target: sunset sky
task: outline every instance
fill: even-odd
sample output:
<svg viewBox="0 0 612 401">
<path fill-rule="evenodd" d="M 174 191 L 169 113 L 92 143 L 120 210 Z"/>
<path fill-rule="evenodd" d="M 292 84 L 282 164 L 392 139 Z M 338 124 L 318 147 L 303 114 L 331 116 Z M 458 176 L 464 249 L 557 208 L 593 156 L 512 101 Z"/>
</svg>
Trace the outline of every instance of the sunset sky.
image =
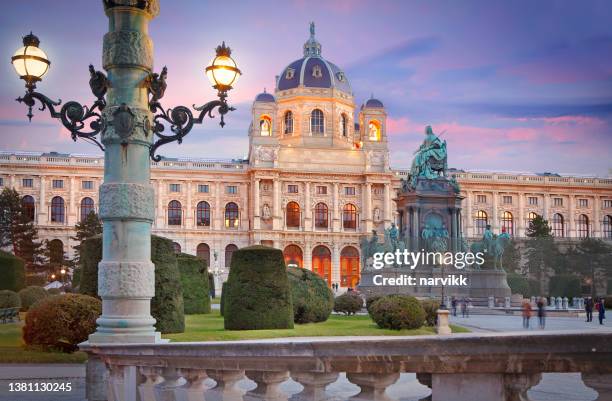
<svg viewBox="0 0 612 401">
<path fill-rule="evenodd" d="M 290 62 L 302 57 L 302 46 L 308 37 L 308 21 L 314 21 L 323 56 L 344 69 L 353 89 L 358 106 L 372 94 L 384 102 L 389 116 L 388 127 L 392 167 L 407 167 L 428 123 L 448 141 L 450 166 L 464 169 L 572 173 L 607 176 L 612 168 L 612 7 L 610 1 L 369 1 L 361 0 L 213 1 L 161 0 L 161 14 L 149 26 L 155 45 L 155 70 L 168 66 L 168 89 L 162 101 L 164 106 L 203 104 L 216 96 L 203 72 L 218 45 L 225 39 L 244 74 L 229 100 L 238 109 L 227 117 L 224 130 L 213 120 L 193 130 L 182 145 L 163 146 L 160 153 L 169 156 L 213 158 L 238 158 L 246 156 L 251 102 L 258 92 L 274 90 L 274 79 Z M 48 55 L 53 65 L 38 89 L 51 98 L 92 103 L 87 66 L 91 62 L 100 70 L 102 38 L 108 27 L 100 0 L 7 1 L 0 16 L 0 51 L 6 61 L 0 64 L 0 150 L 52 151 L 97 154 L 96 148 L 84 142 L 73 143 L 57 121 L 37 109 L 32 123 L 27 123 L 26 107 L 14 101 L 25 89 L 10 65 L 10 57 L 21 44 L 21 37 L 32 30 L 41 40 L 41 47 Z"/>
</svg>

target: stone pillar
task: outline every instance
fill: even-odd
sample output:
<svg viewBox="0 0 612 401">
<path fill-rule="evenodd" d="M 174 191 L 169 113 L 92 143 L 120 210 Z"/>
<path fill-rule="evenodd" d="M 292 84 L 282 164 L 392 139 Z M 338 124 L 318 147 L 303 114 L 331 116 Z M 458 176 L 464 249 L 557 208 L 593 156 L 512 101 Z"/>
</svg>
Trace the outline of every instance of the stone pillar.
<svg viewBox="0 0 612 401">
<path fill-rule="evenodd" d="M 184 220 L 185 228 L 190 229 L 195 228 L 195 209 L 192 203 L 192 184 L 191 180 L 186 182 L 186 190 L 187 192 L 186 203 L 184 207 Z M 190 253 L 188 249 L 182 252 Z"/>
<path fill-rule="evenodd" d="M 291 378 L 302 385 L 304 387 L 302 391 L 291 397 L 291 401 L 321 401 L 329 399 L 324 389 L 330 384 L 336 382 L 338 376 L 337 372 L 324 373 L 300 372 L 295 373 L 291 373 Z"/>
<path fill-rule="evenodd" d="M 98 293 L 102 299 L 102 316 L 97 320 L 98 328 L 89 338 L 90 343 L 127 342 L 152 343 L 161 341 L 160 334 L 154 330 L 155 319 L 150 315 L 150 302 L 155 292 L 154 266 L 150 259 L 151 253 L 151 228 L 154 217 L 154 190 L 150 183 L 150 164 L 149 149 L 154 136 L 151 130 L 151 113 L 148 108 L 148 92 L 143 82 L 151 73 L 153 65 L 153 45 L 148 33 L 148 23 L 159 13 L 159 1 L 155 0 L 136 4 L 130 0 L 117 0 L 104 4 L 109 21 L 109 32 L 104 36 L 103 53 L 103 68 L 107 71 L 109 86 L 106 98 L 107 104 L 102 116 L 108 126 L 103 132 L 101 140 L 105 147 L 104 182 L 99 188 L 100 216 L 103 222 L 103 241 L 102 260 L 99 264 L 98 279 Z"/>
<path fill-rule="evenodd" d="M 221 187 L 220 182 L 215 182 L 215 202 L 213 220 L 213 228 L 220 231 L 223 227 L 224 218 L 223 213 L 223 208 L 221 204 Z"/>
<path fill-rule="evenodd" d="M 499 193 L 497 192 L 493 192 L 492 197 L 492 217 L 490 223 L 494 233 L 498 233 L 498 201 Z"/>
<path fill-rule="evenodd" d="M 305 231 L 310 231 L 314 230 L 313 223 L 312 214 L 311 201 L 310 186 L 310 182 L 305 182 L 304 197 L 304 204 L 302 208 L 304 214 L 304 218 L 302 230 Z"/>
<path fill-rule="evenodd" d="M 70 226 L 74 226 L 80 217 L 78 212 L 81 208 L 75 208 L 76 201 L 75 196 L 76 198 L 75 191 L 75 180 L 72 175 L 69 179 L 69 193 L 68 208 L 68 212 L 66 218 L 66 224 Z"/>
<path fill-rule="evenodd" d="M 261 223 L 260 216 L 261 212 L 260 201 L 260 179 L 254 179 L 253 190 L 253 198 L 254 220 L 254 229 L 257 230 L 261 228 Z"/>
<path fill-rule="evenodd" d="M 341 224 L 339 216 L 339 202 L 338 187 L 338 183 L 334 183 L 333 186 L 333 194 L 332 200 L 333 204 L 332 223 L 332 231 L 336 232 L 341 230 L 340 229 L 340 224 Z"/>
<path fill-rule="evenodd" d="M 310 270 L 312 270 L 312 243 L 310 240 L 306 240 L 304 249 L 303 250 L 303 268 Z"/>
<path fill-rule="evenodd" d="M 342 287 L 341 279 L 340 268 L 340 251 L 338 243 L 334 242 L 332 246 L 331 275 L 332 283 L 339 283 Z"/>
<path fill-rule="evenodd" d="M 272 213 L 273 219 L 273 230 L 280 230 L 282 221 L 282 214 L 280 204 L 280 178 L 276 178 L 273 182 L 273 209 Z"/>
<path fill-rule="evenodd" d="M 473 196 L 471 191 L 467 191 L 466 195 L 467 209 L 466 207 L 467 212 L 466 219 L 466 231 L 465 233 L 468 238 L 470 238 L 474 236 L 474 229 L 473 225 L 474 221 L 473 222 L 472 208 Z"/>
<path fill-rule="evenodd" d="M 389 228 L 387 227 L 390 226 L 391 217 L 392 205 L 390 184 L 386 183 L 385 185 L 384 183 L 384 201 L 385 203 L 384 212 L 385 228 Z"/>
<path fill-rule="evenodd" d="M 46 177 L 41 175 L 40 178 L 39 199 L 38 216 L 37 220 L 38 224 L 47 224 L 48 220 L 47 219 L 46 194 Z"/>
<path fill-rule="evenodd" d="M 521 237 L 525 236 L 526 220 L 525 222 L 524 203 L 525 205 L 524 198 L 524 193 L 520 192 L 518 194 L 518 204 L 519 210 L 518 217 L 519 221 L 518 222 L 518 226 L 516 232 L 513 234 L 516 236 Z"/>
<path fill-rule="evenodd" d="M 161 179 L 157 181 L 157 208 L 156 219 L 157 221 L 156 226 L 159 228 L 163 228 L 165 225 L 166 219 L 165 219 L 163 199 L 163 187 L 164 183 Z"/>
<path fill-rule="evenodd" d="M 372 183 L 366 183 L 364 190 L 364 215 L 365 226 L 364 228 L 366 233 L 371 232 L 372 228 Z M 385 203 L 385 217 L 388 207 Z"/>
<path fill-rule="evenodd" d="M 441 335 L 450 335 L 452 332 L 449 325 L 449 311 L 445 309 L 437 309 L 437 321 L 436 332 Z"/>
<path fill-rule="evenodd" d="M 569 209 L 568 224 L 569 222 L 568 229 L 568 237 L 576 237 L 577 235 L 575 229 L 575 199 L 573 195 L 569 195 Z"/>
<path fill-rule="evenodd" d="M 387 401 L 390 399 L 386 394 L 386 389 L 397 381 L 400 375 L 399 373 L 347 373 L 347 379 L 360 387 L 360 393 L 352 397 L 351 400 L 360 401 Z"/>
<path fill-rule="evenodd" d="M 247 377 L 257 383 L 257 387 L 245 394 L 244 399 L 246 401 L 287 401 L 287 395 L 278 387 L 289 378 L 289 371 L 247 371 L 246 373 Z"/>
<path fill-rule="evenodd" d="M 549 193 L 545 193 L 543 197 L 543 217 L 545 220 L 550 221 L 551 220 L 549 215 L 550 201 L 550 195 Z"/>
<path fill-rule="evenodd" d="M 593 213 L 592 235 L 594 238 L 598 238 L 603 237 L 603 235 L 601 227 L 602 223 L 601 206 L 601 200 L 596 194 L 593 198 L 593 207 L 594 215 Z"/>
</svg>

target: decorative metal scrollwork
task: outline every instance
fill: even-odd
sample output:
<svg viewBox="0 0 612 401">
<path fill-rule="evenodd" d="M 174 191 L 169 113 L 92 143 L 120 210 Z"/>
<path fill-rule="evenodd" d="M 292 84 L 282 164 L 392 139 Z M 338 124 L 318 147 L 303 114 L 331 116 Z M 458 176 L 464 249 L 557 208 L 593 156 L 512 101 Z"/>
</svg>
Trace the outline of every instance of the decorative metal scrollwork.
<svg viewBox="0 0 612 401">
<path fill-rule="evenodd" d="M 162 157 L 155 154 L 157 149 L 161 146 L 175 141 L 180 145 L 183 139 L 192 129 L 195 124 L 202 124 L 205 117 L 214 118 L 213 112 L 217 107 L 220 117 L 220 126 L 224 128 L 224 115 L 236 108 L 228 106 L 226 101 L 227 93 L 220 90 L 218 94 L 219 100 L 211 101 L 201 106 L 192 105 L 193 109 L 199 112 L 198 117 L 194 117 L 193 113 L 190 108 L 183 106 L 178 106 L 164 110 L 159 101 L 163 96 L 166 86 L 167 67 L 164 67 L 161 74 L 151 74 L 146 82 L 151 98 L 149 102 L 149 107 L 152 113 L 159 113 L 154 115 L 152 132 L 158 139 L 151 145 L 150 152 L 150 156 L 153 161 L 157 162 L 161 161 Z M 163 121 L 170 125 L 170 130 L 174 135 L 163 134 L 165 127 Z"/>
<path fill-rule="evenodd" d="M 71 134 L 71 138 L 75 141 L 80 138 L 97 145 L 101 150 L 105 150 L 103 146 L 96 138 L 103 128 L 104 123 L 100 114 L 106 105 L 105 96 L 108 85 L 108 81 L 103 72 L 95 71 L 91 64 L 89 68 L 91 76 L 89 83 L 93 94 L 98 98 L 91 107 L 84 106 L 75 101 L 70 101 L 64 104 L 58 112 L 56 107 L 61 105 L 61 99 L 54 101 L 39 92 L 34 91 L 34 88 L 28 88 L 25 95 L 16 99 L 18 102 L 23 103 L 28 106 L 28 117 L 31 122 L 33 116 L 32 109 L 38 99 L 41 105 L 39 109 L 41 111 L 48 109 L 52 118 L 60 119 L 64 127 L 69 130 Z M 90 120 L 89 124 L 86 123 Z"/>
</svg>

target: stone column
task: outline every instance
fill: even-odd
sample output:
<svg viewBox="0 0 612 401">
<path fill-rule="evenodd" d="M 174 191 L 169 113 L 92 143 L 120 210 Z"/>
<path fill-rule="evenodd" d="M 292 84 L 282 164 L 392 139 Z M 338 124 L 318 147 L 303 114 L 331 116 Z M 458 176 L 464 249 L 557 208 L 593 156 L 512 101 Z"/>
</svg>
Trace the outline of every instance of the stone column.
<svg viewBox="0 0 612 401">
<path fill-rule="evenodd" d="M 392 207 L 391 194 L 390 185 L 391 184 L 387 183 L 384 186 L 384 199 L 385 205 L 384 212 L 385 228 L 387 228 L 390 224 Z"/>
<path fill-rule="evenodd" d="M 575 229 L 575 199 L 573 195 L 569 195 L 569 201 L 568 199 L 569 204 L 568 229 L 568 237 L 576 237 L 577 235 Z"/>
<path fill-rule="evenodd" d="M 163 228 L 165 224 L 165 220 L 163 200 L 163 188 L 164 182 L 160 178 L 157 182 L 157 206 L 156 221 L 157 219 L 156 226 L 159 228 Z"/>
<path fill-rule="evenodd" d="M 254 220 L 254 229 L 256 230 L 260 229 L 261 225 L 260 216 L 261 211 L 260 210 L 260 179 L 254 179 L 253 190 L 253 198 Z"/>
<path fill-rule="evenodd" d="M 371 232 L 372 228 L 372 183 L 366 183 L 364 193 L 364 213 L 365 226 L 364 228 L 366 233 Z M 385 220 L 388 206 L 385 202 Z"/>
<path fill-rule="evenodd" d="M 47 217 L 46 198 L 46 177 L 41 175 L 40 177 L 39 200 L 38 216 L 37 223 L 40 224 L 47 224 L 47 220 L 46 215 Z"/>
<path fill-rule="evenodd" d="M 150 302 L 155 292 L 154 266 L 150 259 L 151 253 L 151 228 L 154 217 L 154 190 L 150 183 L 150 165 L 149 150 L 153 136 L 151 129 L 151 114 L 148 108 L 148 94 L 143 82 L 153 69 L 153 45 L 148 33 L 148 24 L 159 12 L 159 0 L 136 3 L 130 0 L 116 0 L 104 4 L 109 21 L 109 32 L 104 36 L 103 53 L 103 67 L 107 72 L 109 87 L 106 98 L 107 104 L 102 116 L 107 126 L 101 139 L 105 147 L 104 182 L 99 188 L 100 216 L 103 222 L 103 241 L 102 260 L 99 264 L 98 279 L 98 293 L 102 299 L 102 316 L 97 320 L 98 328 L 89 338 L 90 343 L 126 342 L 152 343 L 160 341 L 160 333 L 154 330 L 155 319 L 150 315 Z"/>
<path fill-rule="evenodd" d="M 68 212 L 66 218 L 66 225 L 74 226 L 80 217 L 78 212 L 79 208 L 75 208 L 76 201 L 75 196 L 75 179 L 71 176 L 69 179 L 69 191 Z"/>
<path fill-rule="evenodd" d="M 195 228 L 195 216 L 194 209 L 192 202 L 192 180 L 188 180 L 186 188 L 187 192 L 187 199 L 185 207 L 185 227 L 189 229 Z"/>
<path fill-rule="evenodd" d="M 338 243 L 334 242 L 332 246 L 331 276 L 332 283 L 339 283 L 342 287 L 341 279 L 340 264 L 340 251 Z"/>
<path fill-rule="evenodd" d="M 596 238 L 603 237 L 601 228 L 602 220 L 600 198 L 596 194 L 593 198 L 593 207 L 594 213 L 593 215 L 594 219 L 593 223 L 592 236 Z"/>
<path fill-rule="evenodd" d="M 550 220 L 549 217 L 549 216 L 550 194 L 546 193 L 543 197 L 543 218 L 546 220 Z"/>
<path fill-rule="evenodd" d="M 499 193 L 497 192 L 493 192 L 492 195 L 492 216 L 490 223 L 492 228 L 495 233 L 497 233 L 498 227 L 498 201 Z"/>
<path fill-rule="evenodd" d="M 220 182 L 215 182 L 215 202 L 213 220 L 213 228 L 220 231 L 223 227 L 223 223 L 224 219 L 223 214 L 223 209 L 221 203 L 221 187 Z"/>
<path fill-rule="evenodd" d="M 466 233 L 465 233 L 467 237 L 473 237 L 474 235 L 473 220 L 472 209 L 473 195 L 471 191 L 467 191 L 466 195 L 467 209 L 466 207 L 467 212 L 466 219 Z"/>
<path fill-rule="evenodd" d="M 272 213 L 273 219 L 273 230 L 281 230 L 281 224 L 282 220 L 281 219 L 282 213 L 280 209 L 280 178 L 275 178 L 273 182 L 273 209 Z"/>
<path fill-rule="evenodd" d="M 312 243 L 310 240 L 306 240 L 305 245 L 303 251 L 303 261 L 304 265 L 303 266 L 305 269 L 312 270 Z"/>
<path fill-rule="evenodd" d="M 525 205 L 524 198 L 524 193 L 519 192 L 518 195 L 518 205 L 519 209 L 518 218 L 519 219 L 518 224 L 517 230 L 514 234 L 515 236 L 522 237 L 525 235 L 525 227 L 526 221 L 525 223 L 524 203 Z"/>
<path fill-rule="evenodd" d="M 311 205 L 310 182 L 305 182 L 304 197 L 304 204 L 302 208 L 304 215 L 304 219 L 302 227 L 302 231 L 312 231 L 313 229 L 312 209 Z"/>
<path fill-rule="evenodd" d="M 332 225 L 332 231 L 336 232 L 340 231 L 339 208 L 338 183 L 334 183 L 333 186 L 333 195 L 332 199 L 333 204 Z"/>
</svg>

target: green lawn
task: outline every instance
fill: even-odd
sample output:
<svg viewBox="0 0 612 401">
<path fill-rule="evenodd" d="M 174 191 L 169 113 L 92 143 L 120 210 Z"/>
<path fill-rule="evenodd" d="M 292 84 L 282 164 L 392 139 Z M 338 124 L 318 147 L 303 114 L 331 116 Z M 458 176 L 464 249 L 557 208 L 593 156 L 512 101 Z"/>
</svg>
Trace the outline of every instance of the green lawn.
<svg viewBox="0 0 612 401">
<path fill-rule="evenodd" d="M 384 335 L 403 336 L 431 334 L 436 333 L 432 327 L 423 327 L 419 329 L 398 331 L 379 328 L 368 316 L 349 316 L 331 315 L 327 322 L 296 325 L 294 329 L 256 330 L 226 331 L 223 327 L 223 319 L 217 310 L 205 315 L 186 315 L 186 325 L 188 329 L 185 333 L 164 335 L 163 337 L 170 339 L 174 342 L 201 341 L 238 340 L 286 337 L 336 336 L 380 336 Z M 469 332 L 465 328 L 451 325 L 453 332 Z"/>
<path fill-rule="evenodd" d="M 219 297 L 214 297 L 216 298 L 211 298 L 211 304 L 220 304 L 220 302 L 221 298 Z"/>
<path fill-rule="evenodd" d="M 368 316 L 344 316 L 332 315 L 326 322 L 298 325 L 294 329 L 278 330 L 261 330 L 227 331 L 223 330 L 223 319 L 217 310 L 212 313 L 205 315 L 186 315 L 186 322 L 187 332 L 178 334 L 165 335 L 162 337 L 170 339 L 174 342 L 234 340 L 286 337 L 333 336 L 377 336 L 386 335 L 401 336 L 433 334 L 434 330 L 430 326 L 414 330 L 403 330 L 399 331 L 380 329 L 371 320 Z M 72 354 L 31 350 L 25 348 L 21 338 L 21 330 L 24 322 L 0 324 L 0 363 L 83 363 L 87 357 L 84 352 L 76 352 Z M 462 327 L 451 325 L 453 332 L 466 332 L 470 331 Z"/>
</svg>

